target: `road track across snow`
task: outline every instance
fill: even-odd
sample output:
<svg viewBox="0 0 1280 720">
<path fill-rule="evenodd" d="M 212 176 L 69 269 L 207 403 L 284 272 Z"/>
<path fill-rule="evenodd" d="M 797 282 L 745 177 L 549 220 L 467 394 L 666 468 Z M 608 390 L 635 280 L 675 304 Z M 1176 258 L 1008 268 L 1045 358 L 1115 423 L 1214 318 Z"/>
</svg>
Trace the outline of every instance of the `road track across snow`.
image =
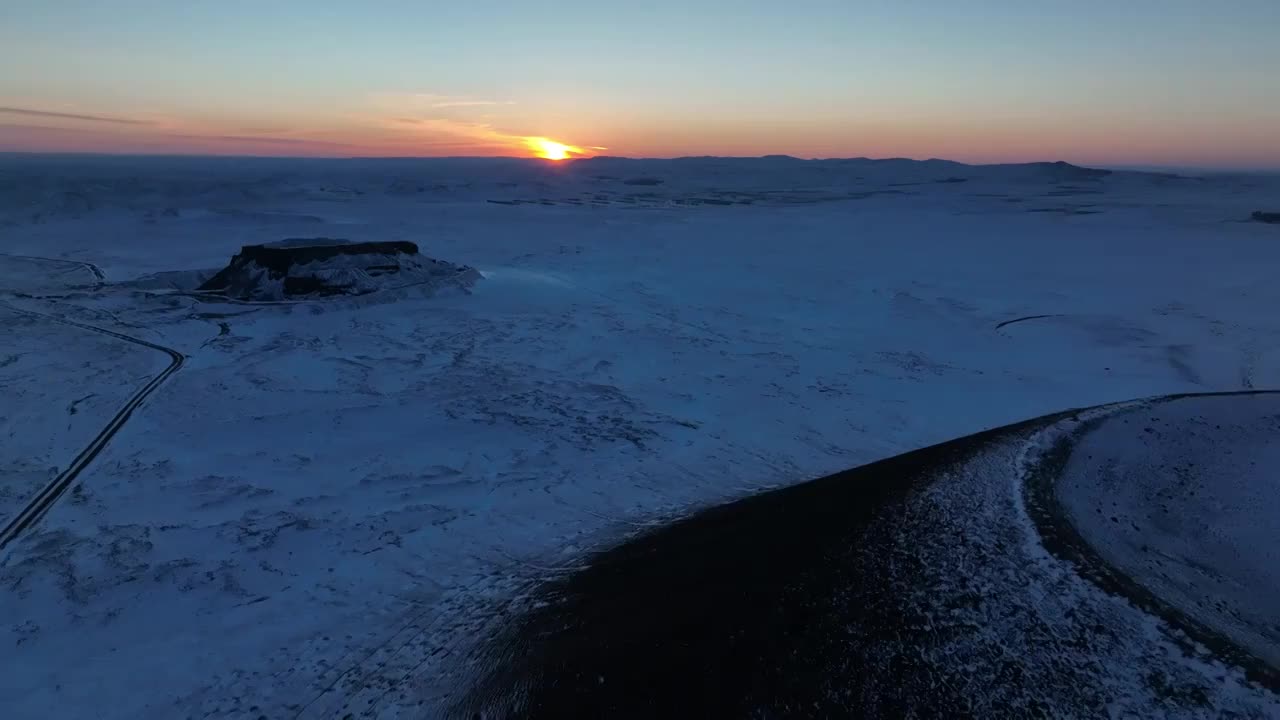
<svg viewBox="0 0 1280 720">
<path fill-rule="evenodd" d="M 80 266 L 93 275 L 96 282 L 101 283 L 105 281 L 105 274 L 100 267 L 95 264 L 83 261 L 16 254 L 0 253 L 0 257 L 4 257 L 22 260 L 41 262 L 53 262 Z"/>
<path fill-rule="evenodd" d="M 102 334 L 167 354 L 171 360 L 170 364 L 134 394 L 66 468 L 31 498 L 25 506 L 0 529 L 0 549 L 6 546 L 23 532 L 41 519 L 107 445 L 151 393 L 182 367 L 187 357 L 176 350 L 135 337 L 97 326 L 78 322 L 46 313 L 15 307 L 6 303 L 0 303 L 3 307 L 18 313 Z M 47 258 L 8 255 L 27 260 L 42 260 L 82 265 L 100 281 L 103 277 L 102 271 L 90 263 Z"/>
</svg>

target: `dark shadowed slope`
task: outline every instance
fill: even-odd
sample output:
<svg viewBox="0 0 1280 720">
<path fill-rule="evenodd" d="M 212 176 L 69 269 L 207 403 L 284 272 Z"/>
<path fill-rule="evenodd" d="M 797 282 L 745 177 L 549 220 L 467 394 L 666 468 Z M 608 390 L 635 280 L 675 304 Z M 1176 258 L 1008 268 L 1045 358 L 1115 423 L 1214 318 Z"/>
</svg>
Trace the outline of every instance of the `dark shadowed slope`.
<svg viewBox="0 0 1280 720">
<path fill-rule="evenodd" d="M 1082 578 L 1072 563 L 1045 551 L 1023 504 L 1024 479 L 1060 462 L 1063 445 L 1090 427 L 1080 420 L 1117 411 L 1103 408 L 1055 415 L 952 441 L 807 483 L 714 508 L 598 555 L 587 569 L 552 584 L 545 592 L 546 605 L 532 611 L 493 641 L 480 664 L 480 678 L 455 708 L 457 717 L 720 717 L 1093 716 L 1110 712 L 1183 715 L 1231 712 L 1261 718 L 1279 709 L 1276 697 L 1235 670 L 1213 669 L 1203 651 L 1180 642 L 1176 617 L 1160 621 Z"/>
</svg>

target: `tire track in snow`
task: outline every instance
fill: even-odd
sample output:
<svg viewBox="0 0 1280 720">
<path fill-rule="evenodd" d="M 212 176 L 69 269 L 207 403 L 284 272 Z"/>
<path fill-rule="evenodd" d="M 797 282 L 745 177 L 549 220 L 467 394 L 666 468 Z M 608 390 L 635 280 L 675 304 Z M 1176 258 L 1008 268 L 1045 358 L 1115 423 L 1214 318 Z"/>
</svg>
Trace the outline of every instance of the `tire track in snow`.
<svg viewBox="0 0 1280 720">
<path fill-rule="evenodd" d="M 994 327 L 997 331 L 1009 325 L 1015 324 L 1032 320 L 1060 317 L 1063 315 L 1054 313 L 1056 314 L 1041 314 L 1025 316 L 1001 322 Z"/>
<path fill-rule="evenodd" d="M 107 424 L 64 470 L 34 496 L 0 531 L 0 550 L 15 539 L 25 530 L 40 520 L 65 492 L 70 488 L 77 478 L 102 451 L 148 396 L 182 366 L 186 357 L 176 350 L 135 337 L 99 327 L 40 312 L 22 309 L 5 303 L 0 303 L 4 307 L 15 312 L 102 334 L 167 354 L 171 359 L 170 364 L 133 395 Z M 101 278 L 101 271 L 87 262 L 82 264 L 90 268 Z"/>
<path fill-rule="evenodd" d="M 85 269 L 92 274 L 97 282 L 101 283 L 105 282 L 105 275 L 99 266 L 90 262 L 57 258 L 0 253 L 0 257 L 4 257 L 22 260 L 35 261 L 52 262 L 77 265 Z"/>
</svg>

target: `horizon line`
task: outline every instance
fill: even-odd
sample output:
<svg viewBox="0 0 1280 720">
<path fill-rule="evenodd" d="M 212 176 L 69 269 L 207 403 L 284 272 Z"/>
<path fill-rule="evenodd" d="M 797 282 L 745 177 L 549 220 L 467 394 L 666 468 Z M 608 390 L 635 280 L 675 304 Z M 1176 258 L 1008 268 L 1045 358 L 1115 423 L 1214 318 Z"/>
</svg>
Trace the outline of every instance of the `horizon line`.
<svg viewBox="0 0 1280 720">
<path fill-rule="evenodd" d="M 1064 160 L 1036 160 L 992 162 L 968 162 L 935 157 L 915 158 L 904 156 L 882 157 L 856 156 L 804 157 L 781 153 L 770 153 L 758 155 L 700 155 L 654 156 L 595 155 L 553 160 L 531 156 L 501 155 L 447 155 L 439 156 L 417 155 L 394 156 L 330 155 L 263 155 L 232 153 L 197 153 L 76 151 L 0 150 L 0 156 L 140 158 L 312 161 L 369 161 L 494 160 L 536 162 L 552 166 L 588 160 L 669 161 L 701 159 L 747 160 L 784 159 L 800 162 L 872 161 L 942 162 L 971 167 L 1052 164 L 1064 164 L 1082 168 L 1138 172 L 1189 171 L 1223 173 L 1266 174 L 1280 173 L 1280 166 L 1249 166 L 1166 164 L 1157 163 L 1081 164 Z"/>
</svg>

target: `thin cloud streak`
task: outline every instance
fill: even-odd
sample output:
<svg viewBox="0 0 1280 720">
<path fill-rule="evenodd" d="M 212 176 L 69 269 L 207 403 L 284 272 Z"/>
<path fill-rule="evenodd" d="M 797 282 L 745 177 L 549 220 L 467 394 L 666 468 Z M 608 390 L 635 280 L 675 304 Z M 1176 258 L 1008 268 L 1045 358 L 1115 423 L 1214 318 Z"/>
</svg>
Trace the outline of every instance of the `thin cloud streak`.
<svg viewBox="0 0 1280 720">
<path fill-rule="evenodd" d="M 509 106 L 517 105 L 514 101 L 497 100 L 467 96 L 456 96 L 427 93 L 405 93 L 383 92 L 370 95 L 370 100 L 375 106 L 389 109 L 402 108 L 410 112 L 414 110 L 459 109 Z"/>
<path fill-rule="evenodd" d="M 165 136 L 177 139 L 256 143 L 340 147 L 353 147 L 353 143 L 338 142 L 293 138 L 284 138 L 238 135 L 210 135 L 188 134 L 176 134 L 170 133 Z"/>
<path fill-rule="evenodd" d="M 8 107 L 0 106 L 0 113 L 12 114 L 33 117 L 64 119 L 127 125 L 150 125 L 150 122 L 141 120 L 93 115 L 37 110 L 28 108 Z"/>
<path fill-rule="evenodd" d="M 88 134 L 97 135 L 101 135 L 102 131 L 79 128 L 67 128 L 52 126 L 17 123 L 0 123 L 0 131 L 46 132 L 55 134 L 76 135 L 84 135 Z"/>
<path fill-rule="evenodd" d="M 46 118 L 49 122 L 24 125 L 0 123 L 0 148 L 44 151 L 179 152 L 220 154 L 233 153 L 311 156 L 526 156 L 532 153 L 544 153 L 548 143 L 561 146 L 560 140 L 547 140 L 534 146 L 530 142 L 542 139 L 518 131 L 522 129 L 492 124 L 487 117 L 462 119 L 465 109 L 512 105 L 516 103 L 441 95 L 415 95 L 410 102 L 378 112 L 352 113 L 340 123 L 322 123 L 312 127 L 246 123 L 224 124 L 193 117 L 147 115 L 127 117 L 39 110 L 32 107 L 0 106 L 0 121 L 12 114 L 15 120 Z M 584 148 L 566 142 L 562 145 L 575 156 L 603 149 L 595 146 Z M 433 105 L 452 107 L 458 111 L 433 109 Z M 84 123 L 63 123 L 56 120 L 78 120 Z"/>
<path fill-rule="evenodd" d="M 498 101 L 482 100 L 451 100 L 449 101 L 439 102 L 432 104 L 431 108 L 453 108 L 480 107 L 504 105 L 514 105 L 515 103 L 511 101 L 502 102 Z"/>
<path fill-rule="evenodd" d="M 446 123 L 444 127 L 402 126 L 399 132 L 378 132 L 376 126 L 328 131 L 328 137 L 303 138 L 207 132 L 139 132 L 104 126 L 77 128 L 0 122 L 0 152 L 103 152 L 115 154 L 184 154 L 325 157 L 504 156 L 522 154 L 513 152 L 510 137 L 484 128 L 470 126 L 456 127 Z"/>
</svg>

